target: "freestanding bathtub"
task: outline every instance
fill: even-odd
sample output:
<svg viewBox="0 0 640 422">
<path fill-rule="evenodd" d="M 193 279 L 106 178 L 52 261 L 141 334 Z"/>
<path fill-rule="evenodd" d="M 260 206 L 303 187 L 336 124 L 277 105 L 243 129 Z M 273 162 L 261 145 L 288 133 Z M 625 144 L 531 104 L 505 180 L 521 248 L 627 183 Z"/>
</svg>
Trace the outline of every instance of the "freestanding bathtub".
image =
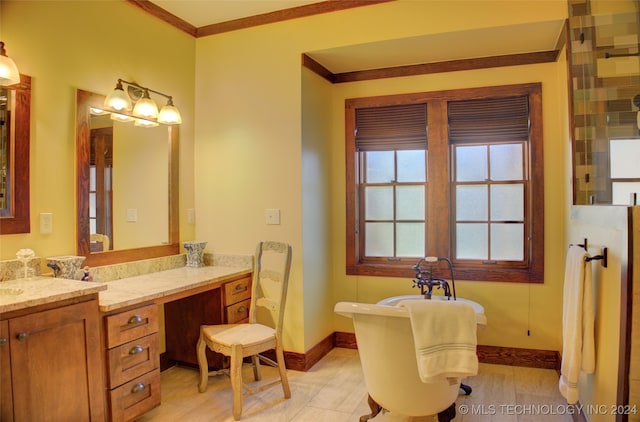
<svg viewBox="0 0 640 422">
<path fill-rule="evenodd" d="M 416 361 L 416 354 L 408 308 L 397 306 L 402 300 L 423 298 L 417 294 L 387 298 L 375 304 L 351 302 L 338 302 L 333 310 L 338 314 L 352 318 L 363 372 L 370 399 L 389 412 L 384 419 L 396 421 L 410 421 L 417 417 L 439 414 L 439 420 L 449 420 L 450 408 L 455 409 L 455 401 L 459 393 L 461 380 L 443 378 L 434 382 L 423 383 L 420 378 Z M 456 299 L 471 304 L 475 311 L 478 324 L 486 324 L 484 309 L 480 304 L 461 298 Z M 375 415 L 376 411 L 369 400 L 373 415 L 365 415 L 360 420 L 366 420 Z M 447 298 L 433 295 L 431 300 L 441 300 Z"/>
<path fill-rule="evenodd" d="M 379 305 L 392 306 L 397 306 L 402 300 L 414 300 L 418 299 L 431 300 L 454 300 L 453 297 L 449 298 L 441 295 L 434 295 L 429 299 L 424 299 L 422 295 L 401 295 L 383 299 L 376 303 Z M 478 325 L 483 326 L 487 325 L 487 320 L 483 306 L 476 302 L 468 299 L 458 297 L 455 300 L 471 304 L 475 312 Z"/>
</svg>

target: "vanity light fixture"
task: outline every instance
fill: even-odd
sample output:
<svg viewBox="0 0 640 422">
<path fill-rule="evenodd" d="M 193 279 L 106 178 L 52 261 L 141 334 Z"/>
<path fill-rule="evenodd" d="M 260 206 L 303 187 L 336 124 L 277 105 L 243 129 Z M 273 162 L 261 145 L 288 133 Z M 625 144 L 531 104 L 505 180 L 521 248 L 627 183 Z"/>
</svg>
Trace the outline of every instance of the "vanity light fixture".
<svg viewBox="0 0 640 422">
<path fill-rule="evenodd" d="M 7 56 L 6 51 L 4 47 L 4 42 L 0 41 L 0 86 L 7 86 L 16 84 L 20 83 L 20 75 L 17 67 L 15 63 L 12 59 Z"/>
<path fill-rule="evenodd" d="M 104 107 L 109 110 L 113 110 L 121 114 L 113 120 L 122 120 L 121 116 L 129 116 L 135 119 L 137 126 L 151 127 L 156 126 L 160 123 L 172 125 L 182 123 L 181 117 L 178 110 L 174 105 L 171 96 L 165 94 L 140 85 L 136 83 L 118 79 L 116 87 L 105 100 Z M 167 98 L 167 104 L 158 111 L 158 106 L 149 94 L 151 92 Z M 123 84 L 128 85 L 126 92 Z"/>
</svg>

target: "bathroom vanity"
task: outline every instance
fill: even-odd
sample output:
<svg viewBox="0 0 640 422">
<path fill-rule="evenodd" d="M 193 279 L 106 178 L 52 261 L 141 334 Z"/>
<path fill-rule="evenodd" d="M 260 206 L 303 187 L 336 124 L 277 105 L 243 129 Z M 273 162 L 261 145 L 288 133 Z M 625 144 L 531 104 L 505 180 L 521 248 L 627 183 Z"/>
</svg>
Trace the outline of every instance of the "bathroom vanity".
<svg viewBox="0 0 640 422">
<path fill-rule="evenodd" d="M 165 357 L 169 360 L 191 365 L 197 364 L 195 349 L 201 324 L 218 324 L 244 321 L 248 316 L 248 302 L 251 290 L 251 268 L 209 266 L 198 268 L 183 267 L 107 282 L 108 289 L 100 294 L 99 308 L 103 319 L 102 341 L 105 359 L 105 379 L 107 387 L 108 421 L 128 421 L 136 418 L 160 404 L 160 366 L 158 305 L 164 304 L 164 321 L 166 345 Z M 220 368 L 225 364 L 221 356 L 211 354 L 209 365 Z"/>
<path fill-rule="evenodd" d="M 199 268 L 182 267 L 100 283 L 41 277 L 30 281 L 14 280 L 0 283 L 0 417 L 1 421 L 26 420 L 57 420 L 128 421 L 133 420 L 160 404 L 160 322 L 157 306 L 164 304 L 164 322 L 166 342 L 165 356 L 167 360 L 196 365 L 195 347 L 201 324 L 243 322 L 248 318 L 252 271 L 251 267 L 207 266 Z M 210 366 L 221 368 L 225 363 L 220 355 L 211 355 L 209 361 Z"/>
<path fill-rule="evenodd" d="M 5 421 L 48 420 L 91 420 L 100 421 L 105 419 L 102 367 L 102 357 L 100 351 L 100 317 L 98 309 L 98 292 L 108 288 L 103 284 L 48 278 L 36 278 L 28 281 L 22 280 L 0 282 L 0 420 Z M 66 388 L 60 388 L 61 382 Z"/>
</svg>

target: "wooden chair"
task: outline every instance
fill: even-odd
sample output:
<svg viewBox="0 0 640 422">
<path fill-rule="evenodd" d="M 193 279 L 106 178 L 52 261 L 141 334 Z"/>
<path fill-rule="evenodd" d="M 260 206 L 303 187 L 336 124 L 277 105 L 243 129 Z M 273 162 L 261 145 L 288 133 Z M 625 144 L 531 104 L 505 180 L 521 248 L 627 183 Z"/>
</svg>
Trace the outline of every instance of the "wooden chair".
<svg viewBox="0 0 640 422">
<path fill-rule="evenodd" d="M 290 398 L 291 394 L 285 367 L 282 339 L 283 321 L 292 251 L 290 245 L 279 242 L 267 241 L 258 243 L 255 256 L 249 322 L 240 324 L 208 325 L 201 326 L 199 339 L 197 345 L 197 354 L 200 373 L 199 392 L 206 391 L 209 377 L 224 372 L 230 376 L 233 393 L 233 416 L 236 421 L 241 418 L 243 389 L 246 389 L 248 394 L 254 394 L 281 382 L 285 398 Z M 278 368 L 280 379 L 254 390 L 242 381 L 242 370 L 243 358 L 251 356 L 255 381 L 261 381 L 260 360 Z M 228 371 L 209 371 L 206 355 L 206 347 L 230 358 L 230 367 Z M 275 348 L 276 362 L 260 354 Z M 269 324 L 257 323 L 258 313 L 261 320 L 265 317 L 270 319 Z"/>
<path fill-rule="evenodd" d="M 93 233 L 95 234 L 90 234 L 90 242 L 94 243 L 100 243 L 102 247 L 96 247 L 96 251 L 108 251 L 110 248 L 110 240 L 108 236 L 103 234 L 99 234 Z"/>
</svg>

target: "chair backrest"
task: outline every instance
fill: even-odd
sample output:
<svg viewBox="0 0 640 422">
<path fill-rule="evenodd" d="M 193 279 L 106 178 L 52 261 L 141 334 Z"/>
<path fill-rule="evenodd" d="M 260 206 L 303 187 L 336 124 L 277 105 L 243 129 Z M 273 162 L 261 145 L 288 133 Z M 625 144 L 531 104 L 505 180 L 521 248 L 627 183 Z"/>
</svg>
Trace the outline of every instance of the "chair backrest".
<svg viewBox="0 0 640 422">
<path fill-rule="evenodd" d="M 110 248 L 110 240 L 108 236 L 103 234 L 97 234 L 95 233 L 90 235 L 90 241 L 93 242 L 98 242 L 102 244 L 102 251 L 108 251 Z"/>
<path fill-rule="evenodd" d="M 250 323 L 258 322 L 274 327 L 278 336 L 282 334 L 282 327 L 291 263 L 292 247 L 286 243 L 271 241 L 262 241 L 257 246 L 255 256 L 250 313 Z"/>
</svg>

